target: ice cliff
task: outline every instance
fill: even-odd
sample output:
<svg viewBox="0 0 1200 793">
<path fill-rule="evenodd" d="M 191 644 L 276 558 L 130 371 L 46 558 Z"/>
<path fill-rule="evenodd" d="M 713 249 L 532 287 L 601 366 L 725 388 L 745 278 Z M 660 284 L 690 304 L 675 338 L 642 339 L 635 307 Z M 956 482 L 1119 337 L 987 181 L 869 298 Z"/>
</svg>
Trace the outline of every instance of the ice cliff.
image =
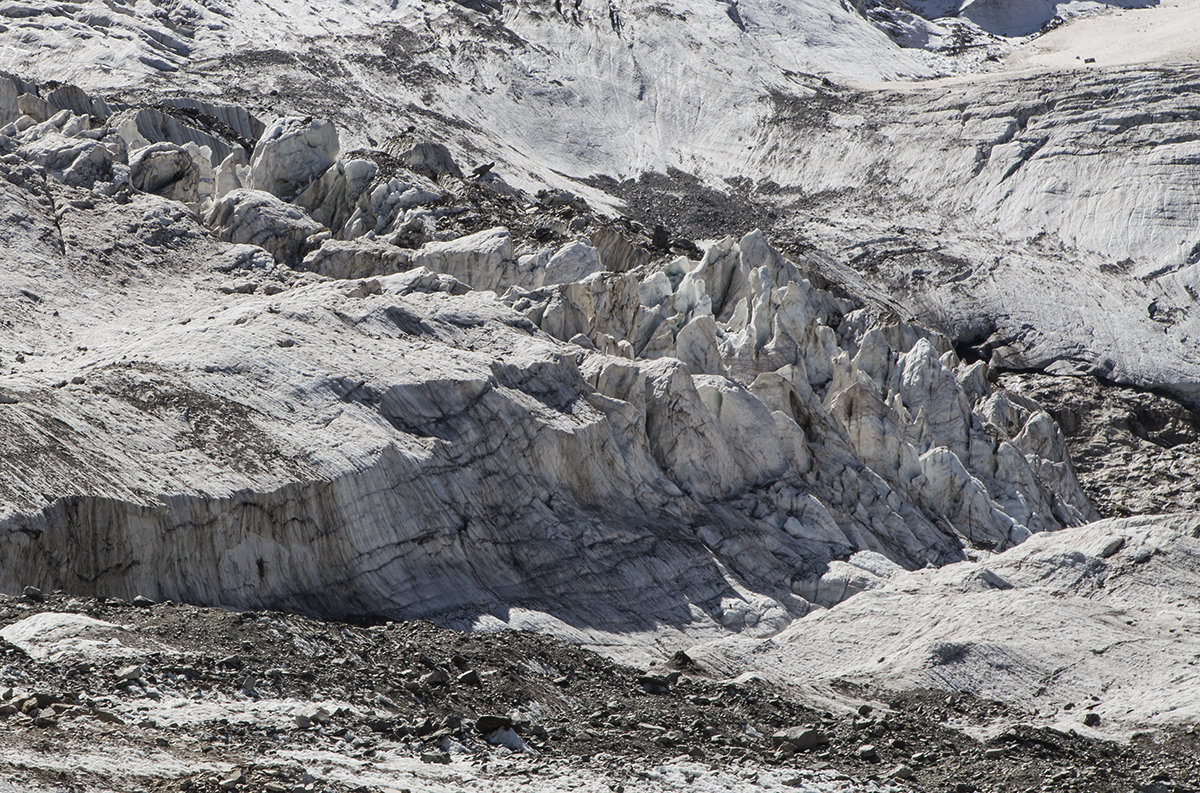
<svg viewBox="0 0 1200 793">
<path fill-rule="evenodd" d="M 463 177 L 442 147 L 421 144 L 382 158 L 342 154 L 336 127 L 319 119 L 283 118 L 264 125 L 228 109 L 201 107 L 208 119 L 223 113 L 258 139 L 247 153 L 232 123 L 215 130 L 161 110 L 129 107 L 106 116 L 100 105 L 9 80 L 18 108 L 3 126 L 0 193 L 7 235 L 0 342 L 1 586 L 53 588 L 333 614 L 371 613 L 432 617 L 456 624 L 534 626 L 598 645 L 746 630 L 772 633 L 814 606 L 834 604 L 862 586 L 830 562 L 854 558 L 880 572 L 959 560 L 968 548 L 1006 549 L 1035 533 L 1081 523 L 1094 516 L 1071 471 L 1058 425 L 1034 403 L 993 387 L 986 364 L 961 361 L 945 337 L 903 319 L 864 287 L 827 283 L 773 248 L 760 232 L 715 242 L 698 258 L 655 255 L 652 243 L 575 203 L 586 230 L 546 244 L 499 227 L 466 234 L 446 230 L 456 202 L 482 191 L 519 214 L 550 213 L 556 200 L 522 198 L 495 176 Z"/>
</svg>

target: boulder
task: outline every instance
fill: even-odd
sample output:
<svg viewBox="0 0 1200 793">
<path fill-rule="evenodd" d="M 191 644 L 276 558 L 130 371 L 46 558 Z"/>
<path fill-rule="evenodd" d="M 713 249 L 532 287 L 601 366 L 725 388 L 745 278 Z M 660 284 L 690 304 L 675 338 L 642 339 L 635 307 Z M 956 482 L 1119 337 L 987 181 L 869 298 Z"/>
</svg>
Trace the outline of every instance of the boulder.
<svg viewBox="0 0 1200 793">
<path fill-rule="evenodd" d="M 78 614 L 51 612 L 42 612 L 25 618 L 0 630 L 0 638 L 21 650 L 35 660 L 54 663 L 68 661 L 99 661 L 138 658 L 152 652 L 170 654 L 175 652 L 159 642 L 114 624 Z"/>
<path fill-rule="evenodd" d="M 794 750 L 801 751 L 812 749 L 828 743 L 829 739 L 826 734 L 814 728 L 803 726 L 798 726 L 779 731 L 772 735 L 772 743 L 777 746 L 781 746 L 787 744 L 792 746 Z"/>
</svg>

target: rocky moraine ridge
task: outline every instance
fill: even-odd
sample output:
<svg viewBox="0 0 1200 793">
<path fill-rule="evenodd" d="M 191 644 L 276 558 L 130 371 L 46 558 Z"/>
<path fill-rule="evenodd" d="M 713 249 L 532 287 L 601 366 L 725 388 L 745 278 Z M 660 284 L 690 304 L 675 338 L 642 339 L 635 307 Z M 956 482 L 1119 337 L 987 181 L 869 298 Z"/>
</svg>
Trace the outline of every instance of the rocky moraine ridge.
<svg viewBox="0 0 1200 793">
<path fill-rule="evenodd" d="M 0 593 L 0 790 L 667 790 L 1195 790 L 1200 526 L 1196 504 L 1193 215 L 1194 138 L 1188 66 L 1097 69 L 1068 86 L 1048 75 L 894 84 L 987 67 L 1041 28 L 976 2 L 953 11 L 879 3 L 855 10 L 825 3 L 675 5 L 408 2 L 387 4 L 113 3 L 0 4 L 0 45 L 16 48 L 0 90 Z M 1121 183 L 1101 199 L 1100 175 Z"/>
</svg>

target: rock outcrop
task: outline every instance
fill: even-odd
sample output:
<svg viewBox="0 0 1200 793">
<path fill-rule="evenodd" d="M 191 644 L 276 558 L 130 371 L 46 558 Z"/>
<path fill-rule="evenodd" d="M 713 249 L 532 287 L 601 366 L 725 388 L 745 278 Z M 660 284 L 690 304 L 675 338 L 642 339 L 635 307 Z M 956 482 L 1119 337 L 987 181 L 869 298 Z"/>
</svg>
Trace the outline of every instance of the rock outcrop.
<svg viewBox="0 0 1200 793">
<path fill-rule="evenodd" d="M 1060 377 L 1031 373 L 1016 373 L 1003 376 L 1000 381 L 1007 390 L 1034 399 L 1046 407 L 1062 429 L 1074 468 L 1091 503 L 1106 517 L 1198 511 L 1200 505 L 1200 419 L 1195 412 L 1171 397 L 1085 378 Z"/>
</svg>

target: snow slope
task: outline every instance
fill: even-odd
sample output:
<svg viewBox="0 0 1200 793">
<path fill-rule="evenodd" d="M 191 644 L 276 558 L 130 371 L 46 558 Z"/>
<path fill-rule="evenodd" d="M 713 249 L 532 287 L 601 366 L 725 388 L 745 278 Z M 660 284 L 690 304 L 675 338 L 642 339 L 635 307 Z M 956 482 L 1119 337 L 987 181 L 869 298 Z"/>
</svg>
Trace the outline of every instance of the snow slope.
<svg viewBox="0 0 1200 793">
<path fill-rule="evenodd" d="M 1194 348 L 1200 314 L 1196 309 L 1200 214 L 1194 186 L 1200 174 L 1200 138 L 1196 130 L 1200 69 L 1189 68 L 1106 70 L 912 86 L 844 96 L 842 104 L 823 118 L 790 113 L 771 131 L 768 167 L 782 183 L 799 185 L 787 230 L 831 251 L 888 287 L 917 315 L 934 322 L 997 366 L 1095 374 L 1110 380 L 1169 390 L 1194 402 L 1200 380 L 1200 358 Z"/>
<path fill-rule="evenodd" d="M 120 101 L 156 102 L 164 96 L 194 96 L 243 106 L 267 119 L 286 111 L 338 121 L 346 149 L 385 143 L 408 130 L 445 143 L 468 168 L 495 161 L 504 180 L 520 188 L 567 188 L 612 211 L 623 205 L 592 179 L 681 171 L 718 190 L 749 190 L 759 209 L 756 223 L 783 239 L 804 241 L 858 267 L 904 302 L 906 309 L 998 366 L 1090 373 L 1141 387 L 1163 388 L 1192 402 L 1200 395 L 1200 358 L 1191 352 L 1199 321 L 1192 309 L 1200 209 L 1194 193 L 1200 149 L 1194 131 L 1194 69 L 1106 70 L 897 86 L 896 79 L 924 78 L 985 61 L 897 45 L 874 10 L 864 16 L 827 0 L 784 3 L 524 2 L 470 9 L 453 2 L 323 4 L 240 2 L 160 7 L 141 4 L 6 5 L 0 65 L 32 78 L 76 81 Z M 1121 47 L 1157 52 L 1168 30 L 1171 42 L 1186 41 L 1188 7 L 1164 6 L 1074 21 L 1047 35 L 1045 41 L 1089 41 L 1087 31 L 1142 18 L 1160 20 Z M 1085 6 L 971 4 L 941 13 L 1071 14 Z M 888 88 L 865 92 L 841 89 L 814 75 Z M 718 222 L 701 231 L 712 239 L 725 233 Z M 958 15 L 928 24 L 968 25 Z M 925 47 L 950 46 L 935 36 Z"/>
<path fill-rule="evenodd" d="M 798 621 L 776 637 L 759 643 L 730 639 L 688 653 L 726 673 L 751 672 L 821 690 L 837 679 L 901 690 L 926 688 L 967 693 L 1014 704 L 1036 722 L 1081 731 L 1084 714 L 1097 713 L 1099 730 L 1121 735 L 1140 723 L 1193 723 L 1200 714 L 1196 659 L 1200 649 L 1200 622 L 1197 618 L 1199 542 L 1196 515 L 1106 521 L 1033 538 L 1011 551 L 933 570 L 897 575 L 885 584 L 830 609 Z"/>
<path fill-rule="evenodd" d="M 374 2 L 314 5 L 296 1 L 225 0 L 209 7 L 189 3 L 161 10 L 146 0 L 116 11 L 95 0 L 38 13 L 31 7 L 8 7 L 11 23 L 0 36 L 0 67 L 32 79 L 69 81 L 95 91 L 127 91 L 141 86 L 220 97 L 231 89 L 266 99 L 273 89 L 286 102 L 320 102 L 322 84 L 338 118 L 359 143 L 364 133 L 381 140 L 415 120 L 404 106 L 417 102 L 424 114 L 468 124 L 469 144 L 548 179 L 550 169 L 574 174 L 630 172 L 727 160 L 730 148 L 752 125 L 765 92 L 803 85 L 801 73 L 884 79 L 933 73 L 920 54 L 903 51 L 861 16 L 827 0 L 792 3 L 692 3 L 640 1 L 611 6 L 606 0 L 587 0 L 560 12 L 551 1 L 507 3 L 498 13 L 471 12 L 452 2 Z M 296 89 L 312 87 L 312 96 L 295 96 Z M 86 42 L 63 48 L 64 39 Z"/>
<path fill-rule="evenodd" d="M 1040 69 L 1047 70 L 1072 70 L 1084 65 L 1093 68 L 1153 63 L 1162 64 L 1193 64 L 1200 60 L 1200 5 L 1194 0 L 1165 0 L 1149 8 L 1107 13 L 1072 20 L 1067 24 L 1013 49 L 1004 60 L 1008 70 Z M 1090 58 L 1095 64 L 1085 63 Z"/>
</svg>

